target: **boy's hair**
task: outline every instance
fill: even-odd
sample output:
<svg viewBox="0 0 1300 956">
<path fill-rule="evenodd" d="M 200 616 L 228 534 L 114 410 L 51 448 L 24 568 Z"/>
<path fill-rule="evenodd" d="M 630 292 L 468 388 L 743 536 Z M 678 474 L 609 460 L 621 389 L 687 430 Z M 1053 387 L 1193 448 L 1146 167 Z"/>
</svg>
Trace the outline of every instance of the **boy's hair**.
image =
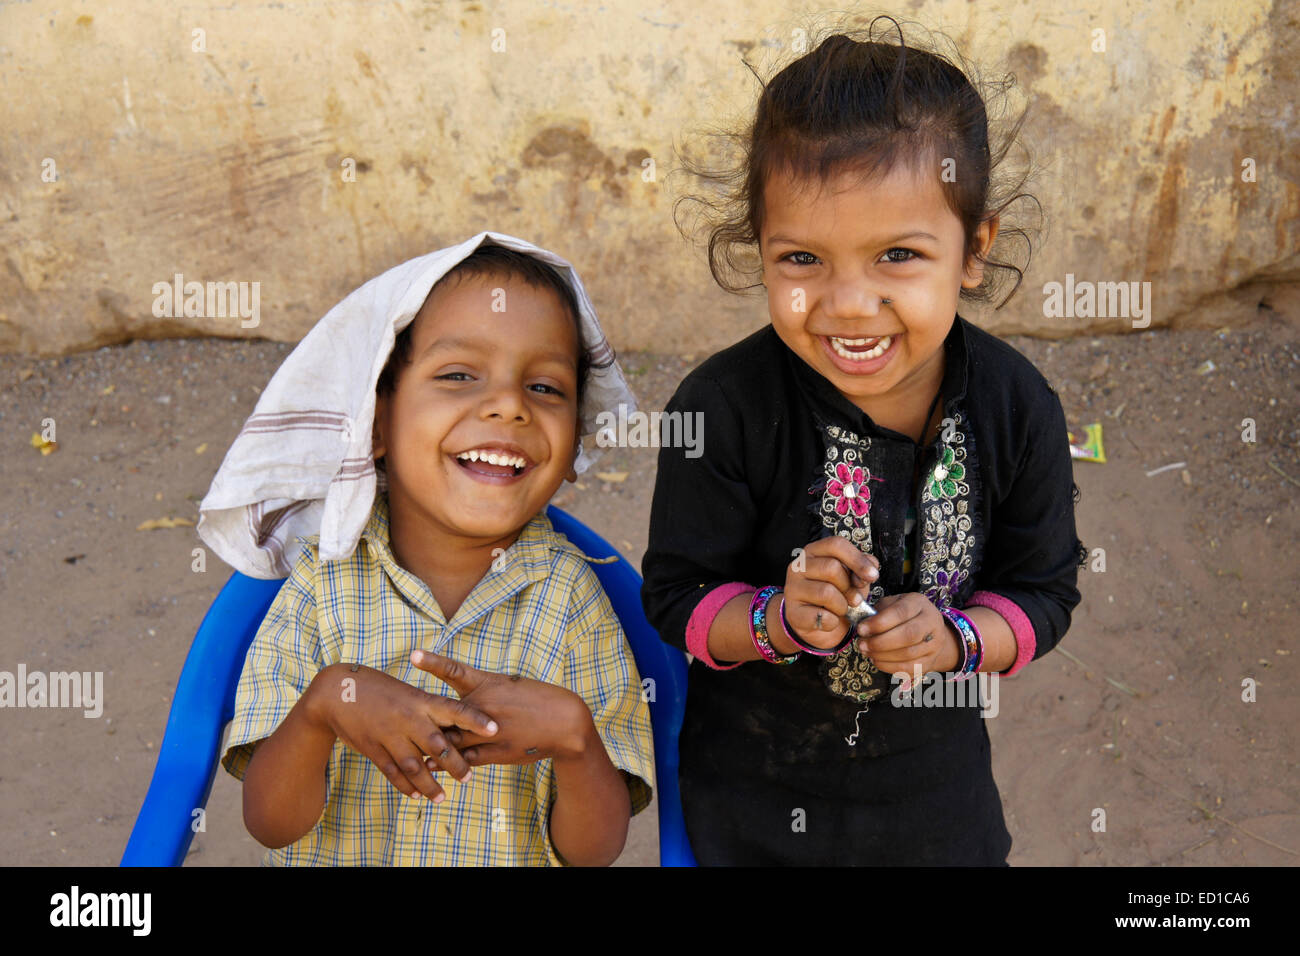
<svg viewBox="0 0 1300 956">
<path fill-rule="evenodd" d="M 886 175 L 901 161 L 920 162 L 938 177 L 948 205 L 963 225 L 967 257 L 977 256 L 976 231 L 981 223 L 1000 215 L 1019 198 L 1038 202 L 1023 190 L 1028 172 L 1007 183 L 993 182 L 991 176 L 1016 141 L 1026 114 L 1015 119 L 999 148 L 991 151 L 985 101 L 966 74 L 974 72 L 954 50 L 950 57 L 904 42 L 901 25 L 890 17 L 876 17 L 861 40 L 835 33 L 780 71 L 762 87 L 752 123 L 742 132 L 723 133 L 738 154 L 734 162 L 717 169 L 683 158 L 685 169 L 721 193 L 718 199 L 690 195 L 678 200 L 699 207 L 708 233 L 708 259 L 714 279 L 725 291 L 740 292 L 757 286 L 755 255 L 763 222 L 763 188 L 771 173 L 784 170 L 797 177 L 824 181 L 844 169 Z M 999 307 L 1020 287 L 1023 268 L 987 257 L 985 279 L 977 289 L 960 291 L 968 299 L 990 299 L 1006 273 L 1015 273 L 1016 282 Z M 1032 244 L 1024 228 L 1003 228 L 999 230 L 998 245 L 1010 239 L 1023 241 L 1032 254 Z M 886 20 L 897 34 L 897 44 L 875 38 L 876 25 Z M 954 162 L 952 177 L 940 176 L 945 159 Z M 1000 84 L 1004 91 L 1015 84 L 1012 76 Z"/>
<path fill-rule="evenodd" d="M 432 288 L 470 276 L 504 276 L 518 278 L 534 288 L 554 291 L 574 323 L 578 341 L 577 400 L 580 409 L 585 394 L 586 382 L 591 363 L 588 350 L 584 342 L 578 302 L 572 288 L 553 267 L 529 255 L 497 245 L 484 244 L 446 273 Z M 393 349 L 377 381 L 376 392 L 380 395 L 389 395 L 394 391 L 401 368 L 411 362 L 413 320 L 396 337 Z"/>
</svg>

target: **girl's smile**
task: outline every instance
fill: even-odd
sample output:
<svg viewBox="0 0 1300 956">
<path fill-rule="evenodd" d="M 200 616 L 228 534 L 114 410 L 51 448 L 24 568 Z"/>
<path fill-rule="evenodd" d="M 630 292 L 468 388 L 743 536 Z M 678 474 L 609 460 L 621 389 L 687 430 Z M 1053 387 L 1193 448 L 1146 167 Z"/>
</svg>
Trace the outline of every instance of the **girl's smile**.
<svg viewBox="0 0 1300 956">
<path fill-rule="evenodd" d="M 848 375 L 867 375 L 876 373 L 885 367 L 897 352 L 896 346 L 901 338 L 901 333 L 889 335 L 850 339 L 834 336 L 822 336 L 818 337 L 828 351 L 832 362 Z"/>
<path fill-rule="evenodd" d="M 844 170 L 819 183 L 780 173 L 770 176 L 764 188 L 760 248 L 772 324 L 786 345 L 878 423 L 894 428 L 908 417 L 907 409 L 928 406 L 944 375 L 943 344 L 955 319 L 960 289 L 979 286 L 983 267 L 976 258 L 967 263 L 965 235 L 960 219 L 948 207 L 934 163 L 935 176 L 901 163 L 884 175 L 869 176 L 857 170 Z M 991 243 L 997 227 L 983 224 L 980 239 Z"/>
</svg>

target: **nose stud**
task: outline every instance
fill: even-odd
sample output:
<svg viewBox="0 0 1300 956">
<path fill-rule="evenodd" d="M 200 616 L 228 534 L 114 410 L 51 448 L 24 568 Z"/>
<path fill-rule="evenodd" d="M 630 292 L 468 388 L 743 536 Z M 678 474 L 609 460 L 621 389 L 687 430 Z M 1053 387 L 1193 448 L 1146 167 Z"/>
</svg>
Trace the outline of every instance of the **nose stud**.
<svg viewBox="0 0 1300 956">
<path fill-rule="evenodd" d="M 892 303 L 892 300 L 888 298 L 881 298 L 881 305 L 887 305 Z"/>
</svg>

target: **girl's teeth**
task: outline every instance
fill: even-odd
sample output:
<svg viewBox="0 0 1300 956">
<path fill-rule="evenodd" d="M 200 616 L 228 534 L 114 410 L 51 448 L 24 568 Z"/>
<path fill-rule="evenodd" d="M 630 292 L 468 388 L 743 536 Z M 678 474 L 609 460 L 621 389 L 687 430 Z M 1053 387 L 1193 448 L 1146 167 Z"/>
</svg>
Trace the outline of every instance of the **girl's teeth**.
<svg viewBox="0 0 1300 956">
<path fill-rule="evenodd" d="M 863 339 L 847 339 L 835 337 L 829 337 L 833 349 L 837 354 L 851 361 L 862 361 L 877 358 L 890 348 L 892 336 L 885 336 L 878 339 L 867 338 Z M 860 347 L 874 341 L 876 345 L 865 351 L 851 351 L 848 346 Z"/>
</svg>

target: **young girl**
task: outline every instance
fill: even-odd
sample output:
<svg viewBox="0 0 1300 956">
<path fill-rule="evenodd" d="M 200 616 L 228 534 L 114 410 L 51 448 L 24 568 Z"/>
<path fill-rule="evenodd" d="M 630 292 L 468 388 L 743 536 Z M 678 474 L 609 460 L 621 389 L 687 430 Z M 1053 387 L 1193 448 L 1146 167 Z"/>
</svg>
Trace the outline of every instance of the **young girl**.
<svg viewBox="0 0 1300 956">
<path fill-rule="evenodd" d="M 715 279 L 736 292 L 722 266 L 738 262 L 737 247 L 756 246 L 772 324 L 706 360 L 682 382 L 667 410 L 704 413 L 703 455 L 662 449 L 643 570 L 645 611 L 664 639 L 694 655 L 680 749 L 680 787 L 690 842 L 701 864 L 1004 865 L 1011 845 L 991 767 L 988 735 L 977 706 L 933 706 L 932 683 L 903 698 L 923 673 L 960 681 L 979 671 L 1010 675 L 1057 645 L 1079 600 L 1072 475 L 1063 412 L 1054 391 L 1026 358 L 956 314 L 958 297 L 987 294 L 999 264 L 989 256 L 1004 206 L 991 202 L 991 159 L 985 103 L 962 72 L 942 57 L 909 46 L 836 35 L 778 73 L 761 94 L 733 197 L 738 214 L 716 223 L 708 246 Z M 849 613 L 862 596 L 878 613 L 852 626 Z"/>
</svg>

